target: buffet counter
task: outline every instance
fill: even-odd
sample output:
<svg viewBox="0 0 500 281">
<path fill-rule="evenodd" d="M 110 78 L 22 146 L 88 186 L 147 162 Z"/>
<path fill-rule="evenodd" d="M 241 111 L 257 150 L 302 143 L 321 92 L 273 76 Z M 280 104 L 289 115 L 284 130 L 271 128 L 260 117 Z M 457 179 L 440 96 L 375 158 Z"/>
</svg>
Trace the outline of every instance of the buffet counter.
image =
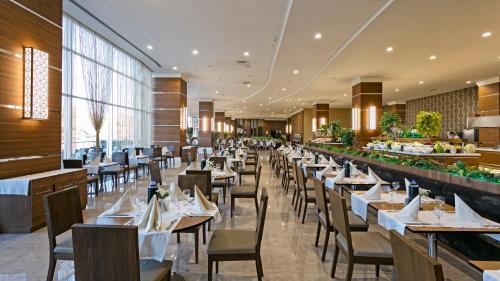
<svg viewBox="0 0 500 281">
<path fill-rule="evenodd" d="M 496 148 L 479 148 L 478 147 L 477 152 L 481 153 L 481 156 L 479 160 L 479 165 L 482 167 L 491 169 L 500 170 L 500 149 Z"/>
<path fill-rule="evenodd" d="M 416 156 L 424 158 L 430 158 L 446 165 L 454 165 L 457 161 L 461 161 L 468 165 L 473 166 L 478 166 L 480 161 L 481 153 L 437 153 L 433 152 L 429 153 L 418 152 L 404 151 L 399 151 L 378 149 L 374 148 L 370 149 L 366 147 L 363 147 L 364 150 L 369 150 L 378 151 L 389 155 L 400 156 Z"/>
</svg>

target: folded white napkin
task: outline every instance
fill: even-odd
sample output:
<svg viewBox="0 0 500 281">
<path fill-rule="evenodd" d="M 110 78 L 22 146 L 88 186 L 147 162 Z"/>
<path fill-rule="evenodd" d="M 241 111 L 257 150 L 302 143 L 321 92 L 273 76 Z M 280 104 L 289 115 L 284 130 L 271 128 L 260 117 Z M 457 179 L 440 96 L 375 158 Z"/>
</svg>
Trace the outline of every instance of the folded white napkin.
<svg viewBox="0 0 500 281">
<path fill-rule="evenodd" d="M 161 216 L 161 211 L 156 195 L 154 195 L 148 205 L 138 225 L 139 230 L 144 232 L 159 231 L 161 230 L 162 217 Z"/>
<path fill-rule="evenodd" d="M 142 148 L 140 151 L 139 149 L 139 156 L 144 156 Z"/>
<path fill-rule="evenodd" d="M 206 159 L 206 164 L 204 168 L 201 170 L 207 171 L 212 170 L 214 165 L 213 164 L 211 161 L 207 160 Z"/>
<path fill-rule="evenodd" d="M 339 171 L 335 177 L 334 176 L 333 182 L 336 183 L 339 181 L 343 180 L 345 178 L 345 174 L 344 169 L 343 169 Z"/>
<path fill-rule="evenodd" d="M 332 172 L 333 171 L 333 167 L 330 165 L 328 165 L 328 166 L 321 170 L 322 171 L 317 171 L 315 174 L 315 175 L 318 180 L 322 180 L 322 176 L 326 173 Z"/>
<path fill-rule="evenodd" d="M 194 206 L 197 211 L 201 213 L 203 213 L 207 211 L 208 210 L 212 210 L 216 208 L 205 196 L 197 186 L 195 184 L 194 189 L 195 187 L 195 193 Z"/>
<path fill-rule="evenodd" d="M 318 156 L 320 157 L 320 163 L 323 164 L 329 164 L 329 160 L 323 155 Z"/>
<path fill-rule="evenodd" d="M 224 163 L 224 172 L 226 175 L 230 175 L 234 173 L 234 172 L 225 161 Z"/>
<path fill-rule="evenodd" d="M 128 189 L 112 207 L 101 214 L 100 216 L 126 215 L 135 212 L 133 211 L 138 211 L 139 209 L 135 204 L 133 201 L 132 197 L 130 195 Z"/>
<path fill-rule="evenodd" d="M 469 223 L 476 223 L 482 225 L 488 224 L 488 222 L 482 217 L 473 210 L 456 194 L 454 194 L 455 204 L 455 214 L 456 220 L 457 222 L 466 224 Z"/>
<path fill-rule="evenodd" d="M 179 187 L 176 182 L 172 182 L 170 185 L 169 192 L 170 190 L 170 196 L 174 197 L 177 201 L 185 200 L 186 199 L 184 194 L 182 190 Z"/>
<path fill-rule="evenodd" d="M 419 213 L 421 199 L 419 195 L 414 198 L 410 203 L 397 213 L 395 217 L 404 223 L 405 222 L 417 222 L 418 220 L 418 211 Z"/>
<path fill-rule="evenodd" d="M 353 161 L 349 162 L 350 168 L 350 175 L 351 177 L 355 177 L 361 174 L 361 172 L 357 169 L 356 165 L 355 165 L 351 162 Z"/>
<path fill-rule="evenodd" d="M 403 180 L 405 181 L 406 195 L 409 196 L 409 187 L 411 184 L 411 182 L 406 178 Z"/>
<path fill-rule="evenodd" d="M 330 155 L 330 159 L 329 162 L 330 166 L 335 167 L 335 168 L 339 167 L 339 166 Z"/>
<path fill-rule="evenodd" d="M 367 191 L 364 193 L 363 197 L 368 200 L 380 200 L 381 198 L 381 181 L 380 181 L 372 187 Z"/>
<path fill-rule="evenodd" d="M 136 154 L 135 149 L 133 149 L 131 155 L 130 153 L 130 157 L 136 157 Z"/>
<path fill-rule="evenodd" d="M 376 183 L 382 181 L 382 179 L 375 173 L 373 171 L 369 166 L 368 169 L 368 181 L 371 183 Z"/>
</svg>

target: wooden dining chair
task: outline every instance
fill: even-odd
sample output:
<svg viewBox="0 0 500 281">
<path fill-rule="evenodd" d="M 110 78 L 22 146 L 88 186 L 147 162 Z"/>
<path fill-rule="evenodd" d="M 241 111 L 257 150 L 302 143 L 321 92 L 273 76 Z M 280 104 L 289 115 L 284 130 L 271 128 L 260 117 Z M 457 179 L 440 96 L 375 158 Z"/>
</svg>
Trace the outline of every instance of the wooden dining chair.
<svg viewBox="0 0 500 281">
<path fill-rule="evenodd" d="M 212 188 L 220 188 L 222 189 L 223 197 L 223 203 L 225 204 L 226 195 L 228 187 L 228 179 L 225 179 L 221 180 L 214 180 L 212 183 Z M 209 158 L 209 161 L 213 162 L 215 165 L 219 165 L 220 169 L 223 169 L 226 164 L 226 157 L 213 156 Z"/>
<path fill-rule="evenodd" d="M 99 175 L 97 174 L 87 174 L 87 186 L 90 186 L 91 189 L 94 188 L 94 193 L 97 197 L 99 190 Z M 63 162 L 63 168 L 66 169 L 82 169 L 83 167 L 83 161 L 78 159 L 64 159 Z"/>
<path fill-rule="evenodd" d="M 126 171 L 125 170 L 124 165 L 126 165 L 126 161 L 124 157 L 125 153 L 121 152 L 114 152 L 112 155 L 112 161 L 120 164 L 120 167 L 116 169 L 110 170 L 102 169 L 104 170 L 100 171 L 101 186 L 103 186 L 103 182 L 105 182 L 107 176 L 111 176 L 113 185 L 113 187 L 117 187 L 118 186 L 119 178 L 123 177 L 125 182 L 125 175 Z M 117 153 L 116 155 L 114 154 Z"/>
<path fill-rule="evenodd" d="M 257 168 L 259 159 L 257 154 L 255 160 L 255 165 L 253 165 L 247 166 L 246 163 L 244 168 L 242 167 L 238 170 L 239 180 L 239 184 L 241 187 L 242 181 L 242 176 L 250 175 L 254 175 L 254 179 L 255 178 L 257 174 Z"/>
<path fill-rule="evenodd" d="M 335 231 L 334 227 L 331 223 L 330 218 L 328 204 L 328 200 L 325 185 L 319 180 L 313 178 L 314 186 L 314 190 L 316 198 L 316 203 L 318 210 L 318 223 L 316 236 L 315 243 L 315 247 L 318 247 L 319 239 L 320 238 L 321 226 L 326 230 L 325 234 L 325 238 L 323 250 L 321 259 L 325 262 L 326 251 L 327 251 L 330 233 Z M 360 217 L 351 211 L 347 211 L 348 215 L 349 227 L 350 231 L 368 231 L 369 225 Z"/>
<path fill-rule="evenodd" d="M 80 224 L 75 224 L 72 228 L 72 233 L 74 245 L 74 257 L 75 281 L 92 281 L 96 280 L 117 281 L 166 281 L 170 280 L 171 271 L 172 265 L 172 261 L 140 260 L 138 242 L 138 230 L 137 226 L 131 226 Z"/>
<path fill-rule="evenodd" d="M 151 181 L 155 181 L 160 185 L 164 184 L 162 182 L 161 170 L 160 169 L 159 162 L 154 161 L 149 164 L 150 175 L 150 179 Z"/>
<path fill-rule="evenodd" d="M 218 204 L 219 197 L 219 193 L 215 192 L 213 192 L 212 185 L 211 171 L 197 170 L 186 170 L 186 175 L 202 175 L 204 176 L 207 183 L 206 186 L 205 190 L 200 190 L 206 195 L 209 200 L 210 201 L 216 204 Z"/>
<path fill-rule="evenodd" d="M 346 280 L 351 281 L 355 263 L 362 264 L 372 264 L 376 266 L 376 276 L 379 277 L 379 269 L 380 265 L 393 265 L 393 259 L 390 241 L 378 232 L 350 232 L 346 203 L 345 199 L 340 196 L 337 192 L 330 190 L 330 196 L 332 220 L 335 230 L 335 236 L 336 240 L 331 272 L 331 277 L 335 279 L 335 274 L 339 251 L 341 251 L 348 263 L 347 274 Z"/>
<path fill-rule="evenodd" d="M 83 223 L 82 211 L 80 201 L 80 196 L 78 187 L 73 187 L 47 195 L 43 199 L 44 203 L 45 217 L 49 243 L 49 266 L 47 276 L 47 281 L 52 281 L 57 261 L 58 260 L 73 260 L 73 246 L 72 237 L 66 238 L 58 242 L 56 237 L 70 230 L 72 225 L 76 223 Z"/>
<path fill-rule="evenodd" d="M 288 161 L 288 157 L 284 157 L 285 171 L 285 179 L 283 188 L 286 194 L 288 194 L 288 192 L 290 184 L 291 181 L 295 181 L 296 177 L 295 179 L 293 167 L 297 165 L 292 162 Z"/>
<path fill-rule="evenodd" d="M 268 195 L 266 190 L 264 187 L 262 190 L 257 218 L 256 230 L 216 229 L 212 235 L 207 247 L 208 261 L 208 281 L 212 281 L 213 262 L 216 262 L 216 273 L 218 273 L 218 265 L 219 261 L 232 261 L 255 260 L 258 280 L 261 281 L 263 276 L 264 276 L 263 271 L 260 251 L 266 216 L 268 200 Z"/>
<path fill-rule="evenodd" d="M 426 252 L 421 249 L 417 243 L 404 237 L 394 230 L 390 230 L 390 239 L 394 261 L 394 272 L 396 280 L 415 281 L 425 280 L 428 281 L 445 281 L 441 264 L 437 263 L 435 259 L 431 258 Z"/>
<path fill-rule="evenodd" d="M 256 213 L 258 213 L 258 205 L 257 196 L 259 185 L 262 167 L 260 164 L 257 168 L 257 174 L 255 184 L 254 186 L 244 186 L 236 187 L 231 190 L 231 207 L 230 205 L 231 211 L 230 210 L 231 215 L 231 219 L 233 217 L 233 213 L 235 206 L 235 199 L 238 198 L 254 198 Z"/>
<path fill-rule="evenodd" d="M 304 224 L 307 211 L 308 204 L 311 203 L 316 203 L 316 198 L 313 190 L 307 188 L 302 168 L 298 167 L 296 167 L 297 179 L 298 191 L 298 195 L 300 202 L 298 203 L 299 207 L 298 213 L 298 217 L 300 217 L 302 204 L 303 203 L 304 210 L 302 214 L 302 221 L 301 219 L 302 224 Z"/>
</svg>

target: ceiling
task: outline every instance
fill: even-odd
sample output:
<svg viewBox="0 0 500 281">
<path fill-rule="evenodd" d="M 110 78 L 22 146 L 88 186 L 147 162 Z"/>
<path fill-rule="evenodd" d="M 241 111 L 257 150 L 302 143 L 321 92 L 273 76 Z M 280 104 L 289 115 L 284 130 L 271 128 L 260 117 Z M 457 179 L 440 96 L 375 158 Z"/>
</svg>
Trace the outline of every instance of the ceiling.
<svg viewBox="0 0 500 281">
<path fill-rule="evenodd" d="M 351 82 L 358 77 L 375 76 L 383 81 L 383 103 L 397 102 L 471 86 L 476 81 L 500 75 L 500 19 L 497 14 L 500 9 L 500 0 L 471 1 L 467 0 L 342 0 L 213 0 L 209 1 L 189 0 L 84 0 L 74 0 L 128 40 L 127 42 L 71 4 L 71 0 L 64 0 L 64 10 L 140 59 L 155 72 L 174 75 L 181 73 L 188 78 L 188 104 L 191 115 L 196 115 L 199 100 L 213 100 L 217 111 L 225 111 L 227 115 L 238 118 L 284 118 L 304 107 L 311 107 L 314 102 L 327 102 L 333 107 L 351 107 Z M 236 65 L 239 60 L 248 61 L 248 65 Z M 483 39 L 482 34 L 488 31 L 493 34 Z M 316 33 L 322 33 L 322 39 L 314 39 Z M 388 46 L 394 47 L 392 52 L 385 51 Z M 153 50 L 147 49 L 147 45 L 153 45 Z M 196 48 L 198 55 L 191 54 Z"/>
</svg>

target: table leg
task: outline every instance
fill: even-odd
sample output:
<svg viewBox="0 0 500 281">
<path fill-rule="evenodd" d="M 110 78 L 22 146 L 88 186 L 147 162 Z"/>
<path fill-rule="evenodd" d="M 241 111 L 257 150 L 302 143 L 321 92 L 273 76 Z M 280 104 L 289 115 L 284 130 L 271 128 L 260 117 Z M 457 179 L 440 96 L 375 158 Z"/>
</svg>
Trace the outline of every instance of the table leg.
<svg viewBox="0 0 500 281">
<path fill-rule="evenodd" d="M 436 234 L 434 233 L 429 233 L 427 234 L 428 244 L 428 254 L 429 256 L 434 258 L 437 259 L 437 245 Z"/>
</svg>

